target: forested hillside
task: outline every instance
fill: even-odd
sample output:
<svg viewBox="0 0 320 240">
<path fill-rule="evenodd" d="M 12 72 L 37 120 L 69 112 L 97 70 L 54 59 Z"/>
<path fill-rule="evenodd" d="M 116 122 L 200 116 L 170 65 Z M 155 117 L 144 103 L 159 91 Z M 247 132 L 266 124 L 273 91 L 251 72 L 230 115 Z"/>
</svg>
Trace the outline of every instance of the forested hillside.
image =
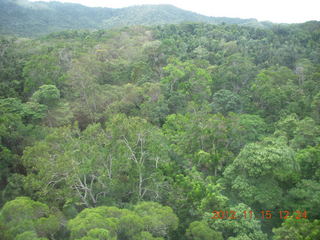
<svg viewBox="0 0 320 240">
<path fill-rule="evenodd" d="M 275 25 L 267 29 L 225 24 L 185 23 L 149 27 L 135 26 L 109 30 L 87 31 L 63 31 L 32 39 L 2 36 L 0 42 L 0 188 L 1 192 L 0 240 L 196 240 L 315 240 L 320 239 L 320 33 L 320 22 L 308 22 L 303 24 L 283 26 Z"/>
<path fill-rule="evenodd" d="M 93 30 L 127 26 L 132 25 L 155 25 L 172 23 L 191 22 L 202 22 L 218 24 L 223 22 L 232 24 L 249 25 L 259 27 L 271 26 L 271 23 L 263 22 L 259 22 L 255 19 L 245 19 L 221 17 L 209 17 L 177 8 L 171 5 L 149 5 L 135 6 L 117 9 L 107 8 L 92 8 L 83 6 L 79 4 L 75 4 L 55 2 L 30 2 L 27 0 L 0 0 L 0 34 L 5 34 L 26 37 L 38 36 L 54 32 L 65 30 L 70 30 L 89 29 Z"/>
</svg>

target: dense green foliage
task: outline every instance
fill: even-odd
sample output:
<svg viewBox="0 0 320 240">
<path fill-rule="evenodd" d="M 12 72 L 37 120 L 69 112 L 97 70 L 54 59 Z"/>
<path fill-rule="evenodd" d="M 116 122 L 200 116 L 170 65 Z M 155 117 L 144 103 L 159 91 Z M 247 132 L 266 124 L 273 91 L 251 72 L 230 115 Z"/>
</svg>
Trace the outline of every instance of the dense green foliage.
<svg viewBox="0 0 320 240">
<path fill-rule="evenodd" d="M 150 27 L 129 27 L 111 30 L 57 32 L 37 39 L 25 39 L 2 36 L 0 40 L 0 197 L 0 239 L 7 240 L 158 240 L 165 239 L 212 240 L 265 240 L 270 239 L 319 240 L 320 193 L 320 22 L 309 22 L 297 25 L 279 26 L 263 29 L 228 24 L 214 25 L 199 23 L 188 23 Z M 213 211 L 237 212 L 237 219 L 213 219 Z M 261 211 L 270 211 L 272 218 L 261 219 Z M 279 211 L 289 211 L 288 218 L 280 220 Z M 307 219 L 294 213 L 307 211 Z M 254 217 L 248 220 L 249 212 Z"/>
</svg>

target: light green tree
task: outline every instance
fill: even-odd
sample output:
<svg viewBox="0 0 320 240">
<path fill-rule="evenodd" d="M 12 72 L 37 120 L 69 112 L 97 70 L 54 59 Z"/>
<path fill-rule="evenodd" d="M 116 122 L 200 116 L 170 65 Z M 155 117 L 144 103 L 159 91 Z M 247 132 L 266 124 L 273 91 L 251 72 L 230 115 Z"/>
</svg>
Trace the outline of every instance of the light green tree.
<svg viewBox="0 0 320 240">
<path fill-rule="evenodd" d="M 311 240 L 318 239 L 320 236 L 320 221 L 318 220 L 310 221 L 307 219 L 296 219 L 295 216 L 291 216 L 282 223 L 281 227 L 273 229 L 274 236 L 273 237 L 274 240 Z"/>
<path fill-rule="evenodd" d="M 0 217 L 1 224 L 8 230 L 8 234 L 10 235 L 12 239 L 35 239 L 39 240 L 46 239 L 45 237 L 52 238 L 59 229 L 60 225 L 59 215 L 51 212 L 48 206 L 40 202 L 34 201 L 27 197 L 19 197 L 15 199 L 6 203 L 1 210 Z"/>
<path fill-rule="evenodd" d="M 284 191 L 292 186 L 292 183 L 298 181 L 299 166 L 294 156 L 293 150 L 288 145 L 287 147 L 286 139 L 280 138 L 266 138 L 260 142 L 247 144 L 241 151 L 232 164 L 229 165 L 224 172 L 224 181 L 238 200 L 248 205 L 263 209 L 271 209 L 282 206 L 284 199 L 282 198 Z"/>
<path fill-rule="evenodd" d="M 146 231 L 151 232 L 153 236 L 158 237 L 164 237 L 168 236 L 171 231 L 176 230 L 178 226 L 179 220 L 171 208 L 166 206 L 162 206 L 158 203 L 154 202 L 143 202 L 138 204 L 134 207 L 134 211 L 143 219 L 143 226 Z"/>
</svg>

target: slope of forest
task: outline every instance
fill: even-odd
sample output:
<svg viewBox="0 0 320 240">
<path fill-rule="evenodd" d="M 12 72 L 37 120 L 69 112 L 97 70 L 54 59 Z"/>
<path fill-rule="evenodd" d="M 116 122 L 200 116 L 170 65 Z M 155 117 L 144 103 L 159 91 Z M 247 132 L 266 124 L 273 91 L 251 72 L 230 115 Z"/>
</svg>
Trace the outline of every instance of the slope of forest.
<svg viewBox="0 0 320 240">
<path fill-rule="evenodd" d="M 30 2 L 27 0 L 0 0 L 0 34 L 5 34 L 29 37 L 32 36 L 37 36 L 63 30 L 90 29 L 104 29 L 116 27 L 121 27 L 131 25 L 151 25 L 186 22 L 203 22 L 219 24 L 223 22 L 233 24 L 261 26 L 269 26 L 270 23 L 263 23 L 259 22 L 255 19 L 244 19 L 220 17 L 209 17 L 180 9 L 170 5 L 143 5 L 117 9 L 107 8 L 92 8 L 83 6 L 79 4 L 75 4 L 55 2 Z"/>
<path fill-rule="evenodd" d="M 0 233 L 0 240 L 245 240 L 320 239 L 320 25 L 319 21 L 302 24 L 272 27 L 267 29 L 225 24 L 185 23 L 150 27 L 140 26 L 109 30 L 85 31 L 63 31 L 32 39 L 2 36 L 0 42 Z"/>
</svg>

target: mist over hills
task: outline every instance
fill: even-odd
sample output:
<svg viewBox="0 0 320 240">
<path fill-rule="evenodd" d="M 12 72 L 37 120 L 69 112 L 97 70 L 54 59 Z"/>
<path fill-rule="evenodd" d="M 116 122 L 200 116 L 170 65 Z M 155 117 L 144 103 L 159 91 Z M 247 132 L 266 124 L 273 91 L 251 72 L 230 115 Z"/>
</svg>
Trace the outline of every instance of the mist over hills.
<svg viewBox="0 0 320 240">
<path fill-rule="evenodd" d="M 176 23 L 187 22 L 202 22 L 216 24 L 223 23 L 245 25 L 260 27 L 271 25 L 271 23 L 265 22 L 259 22 L 255 19 L 247 19 L 220 17 L 210 17 L 177 8 L 171 5 L 142 5 L 116 9 L 110 8 L 88 7 L 78 4 L 54 2 L 30 2 L 26 0 L 0 0 L 0 34 L 4 34 L 22 36 L 26 37 L 43 35 L 53 32 L 74 29 L 107 29 L 116 27 L 120 27 L 132 25 L 152 25 Z"/>
</svg>

